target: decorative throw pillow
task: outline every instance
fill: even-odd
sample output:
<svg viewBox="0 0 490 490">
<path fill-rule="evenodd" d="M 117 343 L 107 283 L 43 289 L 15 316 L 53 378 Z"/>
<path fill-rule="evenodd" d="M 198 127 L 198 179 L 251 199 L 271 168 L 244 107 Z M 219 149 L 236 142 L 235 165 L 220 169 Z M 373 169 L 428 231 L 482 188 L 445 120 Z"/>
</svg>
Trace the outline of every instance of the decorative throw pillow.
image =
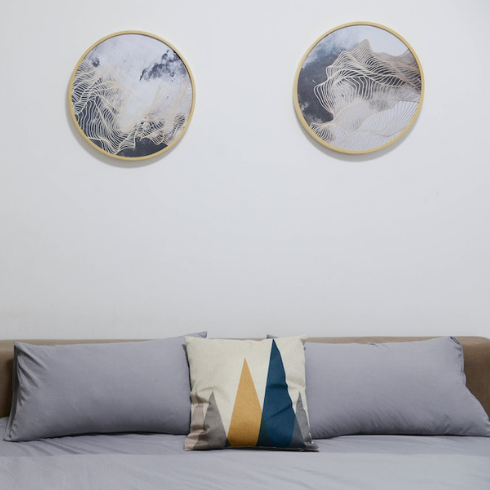
<svg viewBox="0 0 490 490">
<path fill-rule="evenodd" d="M 136 432 L 157 432 L 175 434 L 188 434 L 191 408 L 189 375 L 184 336 L 166 339 L 145 341 L 62 345 L 33 345 L 19 342 L 15 343 L 14 358 L 12 407 L 4 439 L 8 441 L 26 441 L 44 438 L 87 433 Z M 206 337 L 205 332 L 194 335 Z"/>
<path fill-rule="evenodd" d="M 388 434 L 490 436 L 490 420 L 480 403 L 466 387 L 465 381 L 463 351 L 459 341 L 450 337 L 441 337 L 428 340 L 418 341 L 363 344 L 353 343 L 345 344 L 305 343 L 306 371 L 306 391 L 309 410 L 311 433 L 314 438 L 325 438 L 353 434 Z"/>
<path fill-rule="evenodd" d="M 187 349 L 190 369 L 192 406 L 191 429 L 184 446 L 186 450 L 205 449 L 216 449 L 230 447 L 266 447 L 315 451 L 319 448 L 310 438 L 305 391 L 304 336 L 256 341 L 250 340 L 202 339 L 186 337 Z"/>
</svg>

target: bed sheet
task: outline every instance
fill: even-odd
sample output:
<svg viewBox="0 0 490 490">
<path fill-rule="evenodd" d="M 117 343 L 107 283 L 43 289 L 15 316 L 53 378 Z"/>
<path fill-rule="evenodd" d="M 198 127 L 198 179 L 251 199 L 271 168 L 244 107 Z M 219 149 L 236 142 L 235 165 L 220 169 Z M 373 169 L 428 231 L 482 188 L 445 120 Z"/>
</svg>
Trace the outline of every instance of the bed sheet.
<svg viewBox="0 0 490 490">
<path fill-rule="evenodd" d="M 490 438 L 445 436 L 437 437 L 395 436 L 348 436 L 316 441 L 321 449 L 318 453 L 264 450 L 245 450 L 183 451 L 185 436 L 154 434 L 115 434 L 111 435 L 88 435 L 58 438 L 29 442 L 0 442 L 0 488 L 12 490 L 87 490 L 136 489 L 140 490 L 207 489 L 279 489 L 283 490 L 308 489 L 351 490 L 355 489 L 376 490 L 440 490 L 455 489 L 490 490 Z M 0 420 L 0 434 L 4 434 L 7 418 Z"/>
</svg>

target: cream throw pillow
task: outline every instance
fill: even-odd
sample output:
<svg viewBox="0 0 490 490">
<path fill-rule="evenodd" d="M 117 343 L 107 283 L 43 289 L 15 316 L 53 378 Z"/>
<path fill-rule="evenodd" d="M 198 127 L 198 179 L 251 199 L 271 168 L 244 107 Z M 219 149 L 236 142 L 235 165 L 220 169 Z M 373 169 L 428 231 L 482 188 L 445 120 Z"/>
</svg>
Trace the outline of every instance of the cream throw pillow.
<svg viewBox="0 0 490 490">
<path fill-rule="evenodd" d="M 309 427 L 305 391 L 305 372 L 304 337 L 288 337 L 258 341 L 246 340 L 203 339 L 185 337 L 190 370 L 192 411 L 190 432 L 185 443 L 185 450 L 212 449 L 231 447 L 269 447 L 285 449 L 318 450 L 317 445 L 312 442 Z"/>
</svg>

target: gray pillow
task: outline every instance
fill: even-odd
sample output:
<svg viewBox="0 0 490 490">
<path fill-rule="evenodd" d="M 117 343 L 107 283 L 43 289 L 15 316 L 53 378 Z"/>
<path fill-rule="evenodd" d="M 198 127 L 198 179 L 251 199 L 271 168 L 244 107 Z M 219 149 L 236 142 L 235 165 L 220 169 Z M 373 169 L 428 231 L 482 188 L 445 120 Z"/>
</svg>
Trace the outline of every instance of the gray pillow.
<svg viewBox="0 0 490 490">
<path fill-rule="evenodd" d="M 14 352 L 12 408 L 4 437 L 5 441 L 24 441 L 52 437 L 85 433 L 142 432 L 157 432 L 175 434 L 187 434 L 189 430 L 191 409 L 189 371 L 185 348 L 184 336 L 167 339 L 135 342 L 59 345 L 42 346 L 16 342 Z M 193 335 L 201 337 L 206 337 L 206 332 Z"/>
<path fill-rule="evenodd" d="M 352 434 L 393 434 L 490 436 L 490 424 L 488 416 L 480 403 L 467 388 L 465 382 L 463 351 L 458 341 L 450 336 L 430 340 L 372 344 L 345 344 L 305 343 L 306 375 L 306 393 L 312 438 L 324 438 Z"/>
</svg>

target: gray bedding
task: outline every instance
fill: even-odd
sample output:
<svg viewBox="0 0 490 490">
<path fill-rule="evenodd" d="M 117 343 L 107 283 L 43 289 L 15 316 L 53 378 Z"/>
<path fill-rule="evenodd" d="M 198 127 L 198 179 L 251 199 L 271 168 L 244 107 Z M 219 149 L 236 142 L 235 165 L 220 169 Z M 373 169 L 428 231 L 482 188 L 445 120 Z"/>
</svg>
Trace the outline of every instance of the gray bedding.
<svg viewBox="0 0 490 490">
<path fill-rule="evenodd" d="M 435 436 L 431 437 L 409 436 L 350 436 L 317 440 L 321 452 L 311 453 L 286 451 L 244 450 L 183 451 L 185 436 L 154 434 L 119 434 L 115 435 L 89 435 L 48 439 L 30 442 L 0 442 L 0 488 L 12 490 L 49 490 L 176 489 L 266 489 L 391 490 L 395 489 L 440 490 L 455 489 L 490 490 L 490 438 L 482 437 Z M 5 431 L 7 418 L 1 418 L 0 423 L 0 435 Z"/>
</svg>

